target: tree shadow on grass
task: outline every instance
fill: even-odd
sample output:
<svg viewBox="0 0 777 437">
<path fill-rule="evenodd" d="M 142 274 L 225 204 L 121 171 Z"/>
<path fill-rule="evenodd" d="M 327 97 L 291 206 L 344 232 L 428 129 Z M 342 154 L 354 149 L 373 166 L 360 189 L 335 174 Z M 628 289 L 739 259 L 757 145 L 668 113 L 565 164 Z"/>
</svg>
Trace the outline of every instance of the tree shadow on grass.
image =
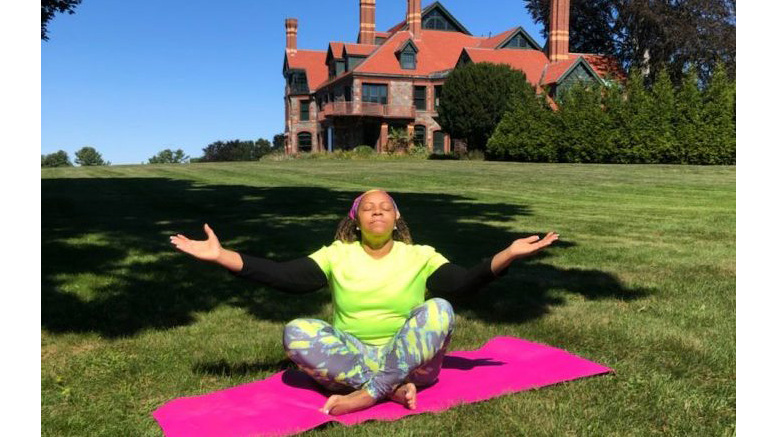
<svg viewBox="0 0 777 437">
<path fill-rule="evenodd" d="M 202 223 L 209 223 L 226 248 L 283 261 L 303 256 L 331 243 L 337 223 L 359 193 L 309 187 L 259 187 L 228 185 L 202 185 L 191 181 L 157 178 L 42 179 L 42 327 L 52 332 L 96 332 L 106 337 L 130 336 L 144 329 L 163 329 L 193 323 L 193 315 L 225 304 L 243 308 L 256 318 L 281 322 L 320 312 L 331 298 L 325 290 L 306 295 L 287 295 L 231 276 L 222 269 L 196 260 L 175 250 L 168 237 L 179 232 L 193 239 L 203 239 Z M 401 211 L 410 225 L 416 243 L 432 245 L 454 263 L 470 266 L 502 249 L 514 239 L 533 232 L 513 233 L 506 224 L 531 214 L 530 206 L 501 203 L 481 203 L 473 199 L 457 195 L 393 192 Z M 625 288 L 612 274 L 594 270 L 564 270 L 542 262 L 558 251 L 574 246 L 575 242 L 561 241 L 528 262 L 511 267 L 511 272 L 474 297 L 456 300 L 457 308 L 492 323 L 516 323 L 543 316 L 550 306 L 564 303 L 548 294 L 550 289 L 563 289 L 591 298 L 631 299 L 643 296 L 647 291 Z"/>
</svg>

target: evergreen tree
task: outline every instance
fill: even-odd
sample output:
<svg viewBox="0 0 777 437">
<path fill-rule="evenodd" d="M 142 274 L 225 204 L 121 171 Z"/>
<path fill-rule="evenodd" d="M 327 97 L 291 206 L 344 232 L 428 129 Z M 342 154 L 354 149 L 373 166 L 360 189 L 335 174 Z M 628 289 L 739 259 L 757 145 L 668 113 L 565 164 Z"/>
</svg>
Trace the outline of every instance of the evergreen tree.
<svg viewBox="0 0 777 437">
<path fill-rule="evenodd" d="M 691 67 L 684 75 L 681 86 L 678 90 L 677 97 L 675 134 L 678 147 L 678 159 L 681 164 L 698 164 L 703 162 L 702 149 L 703 144 L 702 117 L 702 96 L 698 86 L 698 78 L 695 67 Z"/>
<path fill-rule="evenodd" d="M 602 109 L 602 97 L 603 91 L 600 85 L 577 82 L 557 99 L 559 110 L 557 116 L 559 134 L 558 143 L 558 152 L 559 160 L 563 162 L 606 162 L 610 160 L 607 138 L 611 129 L 608 113 Z"/>
<path fill-rule="evenodd" d="M 602 102 L 604 116 L 608 126 L 605 136 L 601 141 L 605 163 L 623 163 L 628 162 L 621 152 L 625 149 L 624 145 L 628 143 L 624 127 L 627 116 L 625 98 L 625 92 L 624 88 L 620 83 L 613 81 L 608 81 L 609 85 L 602 90 L 603 94 Z"/>
<path fill-rule="evenodd" d="M 523 161 L 524 162 L 557 162 L 556 143 L 555 115 L 547 102 L 547 97 L 544 93 L 538 97 L 531 91 L 518 93 L 512 106 L 504 115 L 487 144 L 487 157 L 491 159 Z"/>
<path fill-rule="evenodd" d="M 650 129 L 652 133 L 649 145 L 653 156 L 657 162 L 666 163 L 675 163 L 679 162 L 675 136 L 676 110 L 674 89 L 668 73 L 664 68 L 657 73 L 656 80 L 651 88 L 650 115 Z"/>
<path fill-rule="evenodd" d="M 704 127 L 705 146 L 707 158 L 705 164 L 735 164 L 736 139 L 735 134 L 735 98 L 733 81 L 730 81 L 723 65 L 719 63 L 714 70 L 709 85 L 705 90 L 702 97 L 703 102 L 701 122 Z"/>
<path fill-rule="evenodd" d="M 638 68 L 632 68 L 629 73 L 626 89 L 626 99 L 622 122 L 623 131 L 621 149 L 617 152 L 624 157 L 626 163 L 648 163 L 657 161 L 652 149 L 653 137 L 653 132 L 651 128 L 651 115 L 652 97 L 645 87 L 643 75 Z"/>
</svg>

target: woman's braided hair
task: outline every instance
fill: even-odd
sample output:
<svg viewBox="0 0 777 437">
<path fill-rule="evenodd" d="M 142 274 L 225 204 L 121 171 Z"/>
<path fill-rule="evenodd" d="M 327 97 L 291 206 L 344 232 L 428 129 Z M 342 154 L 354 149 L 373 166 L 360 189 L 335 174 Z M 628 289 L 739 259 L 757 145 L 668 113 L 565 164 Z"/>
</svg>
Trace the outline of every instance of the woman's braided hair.
<svg viewBox="0 0 777 437">
<path fill-rule="evenodd" d="M 349 216 L 345 216 L 340 222 L 337 228 L 335 236 L 335 240 L 339 240 L 343 242 L 352 242 L 361 240 L 361 233 L 357 226 L 357 221 Z M 392 235 L 393 240 L 400 241 L 408 244 L 412 244 L 412 238 L 407 224 L 404 219 L 400 216 L 395 223 L 396 228 L 393 230 Z"/>
</svg>

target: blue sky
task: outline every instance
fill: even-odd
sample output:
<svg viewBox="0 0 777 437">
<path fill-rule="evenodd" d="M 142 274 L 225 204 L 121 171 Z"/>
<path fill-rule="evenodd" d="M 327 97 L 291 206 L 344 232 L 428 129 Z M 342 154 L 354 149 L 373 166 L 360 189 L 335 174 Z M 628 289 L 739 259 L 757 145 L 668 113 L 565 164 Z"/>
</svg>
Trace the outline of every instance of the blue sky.
<svg viewBox="0 0 777 437">
<path fill-rule="evenodd" d="M 63 149 L 73 158 L 74 152 L 85 145 L 93 146 L 114 164 L 141 163 L 165 148 L 182 149 L 192 157 L 200 156 L 204 147 L 216 140 L 271 138 L 283 130 L 283 80 L 281 72 L 285 41 L 284 17 L 299 18 L 298 48 L 324 50 L 329 41 L 355 41 L 358 30 L 358 0 L 302 0 L 283 2 L 237 0 L 218 2 L 195 0 L 134 1 L 116 0 L 83 0 L 74 15 L 57 15 L 48 26 L 50 40 L 41 44 L 41 153 L 50 153 Z M 523 26 L 542 45 L 541 27 L 532 23 L 522 1 L 490 0 L 449 0 L 440 2 L 474 35 L 494 34 L 517 25 Z M 406 0 L 377 0 L 376 13 L 377 29 L 382 31 L 404 19 Z M 423 7 L 433 1 L 422 1 Z"/>
</svg>

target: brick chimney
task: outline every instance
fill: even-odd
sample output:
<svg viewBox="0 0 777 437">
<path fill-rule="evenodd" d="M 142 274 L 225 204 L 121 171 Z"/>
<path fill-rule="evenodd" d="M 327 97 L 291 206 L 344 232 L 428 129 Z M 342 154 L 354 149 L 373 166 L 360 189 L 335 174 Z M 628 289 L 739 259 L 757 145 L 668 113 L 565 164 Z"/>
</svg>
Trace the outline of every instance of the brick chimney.
<svg viewBox="0 0 777 437">
<path fill-rule="evenodd" d="M 406 22 L 408 26 L 408 30 L 412 33 L 414 39 L 420 39 L 421 35 L 421 0 L 408 0 L 407 5 L 408 3 L 407 9 Z"/>
<path fill-rule="evenodd" d="M 568 59 L 569 47 L 569 27 L 570 5 L 570 0 L 551 0 L 550 11 L 550 26 L 548 50 L 548 55 L 550 62 L 554 62 Z"/>
<path fill-rule="evenodd" d="M 286 36 L 286 51 L 290 54 L 295 54 L 297 50 L 297 36 L 298 20 L 295 18 L 288 18 L 285 20 Z"/>
<path fill-rule="evenodd" d="M 375 0 L 359 0 L 360 12 L 360 22 L 358 42 L 362 44 L 375 44 Z"/>
</svg>

